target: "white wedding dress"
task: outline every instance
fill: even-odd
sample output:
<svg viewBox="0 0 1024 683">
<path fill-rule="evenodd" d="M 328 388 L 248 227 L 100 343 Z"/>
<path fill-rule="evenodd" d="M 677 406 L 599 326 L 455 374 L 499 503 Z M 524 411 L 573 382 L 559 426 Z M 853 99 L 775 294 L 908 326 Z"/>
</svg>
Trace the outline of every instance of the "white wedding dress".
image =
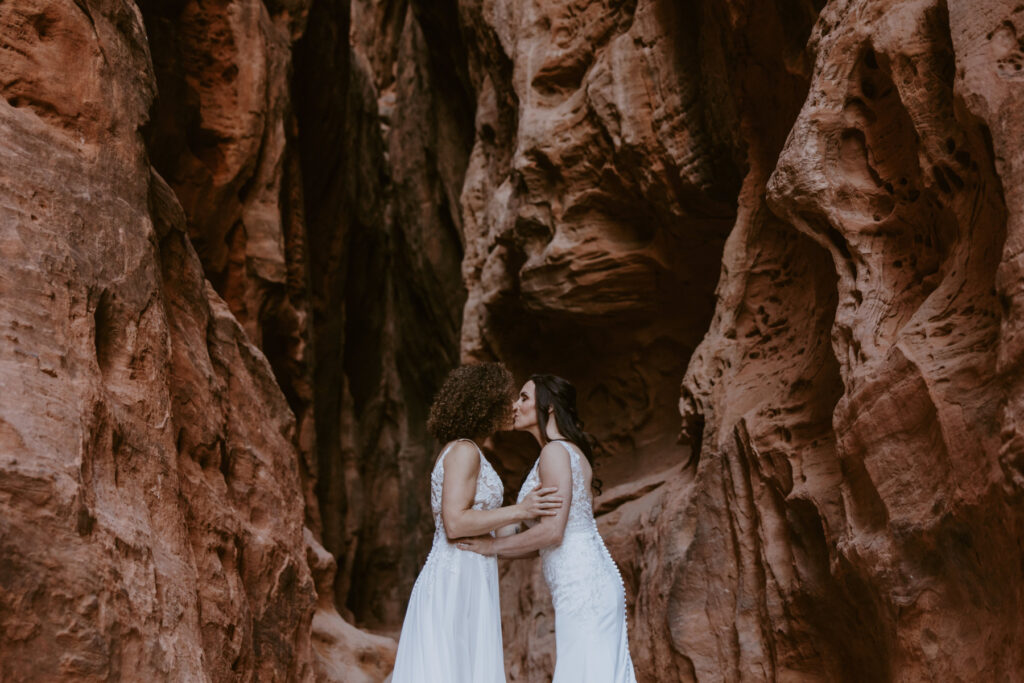
<svg viewBox="0 0 1024 683">
<path fill-rule="evenodd" d="M 592 495 L 585 482 L 581 459 L 585 457 L 572 442 L 559 440 L 569 453 L 572 476 L 572 496 L 567 523 L 561 544 L 540 550 L 544 577 L 551 593 L 555 612 L 556 662 L 552 683 L 635 683 L 636 679 L 628 647 L 624 586 L 620 574 L 599 533 L 593 513 Z M 526 479 L 519 494 L 520 501 L 540 483 L 538 459 Z"/>
<path fill-rule="evenodd" d="M 505 683 L 497 566 L 496 558 L 458 549 L 447 537 L 441 515 L 441 505 L 445 457 L 455 442 L 451 442 L 439 456 L 431 475 L 431 504 L 435 525 L 435 531 L 431 550 L 413 588 L 400 636 L 392 683 Z M 503 503 L 503 485 L 496 472 L 477 447 L 481 460 L 472 510 L 497 509 Z"/>
</svg>

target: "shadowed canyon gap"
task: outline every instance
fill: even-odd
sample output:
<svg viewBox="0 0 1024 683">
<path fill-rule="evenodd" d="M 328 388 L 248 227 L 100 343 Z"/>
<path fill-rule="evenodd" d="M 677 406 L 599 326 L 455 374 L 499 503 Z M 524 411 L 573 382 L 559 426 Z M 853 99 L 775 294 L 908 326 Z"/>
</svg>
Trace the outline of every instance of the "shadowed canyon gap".
<svg viewBox="0 0 1024 683">
<path fill-rule="evenodd" d="M 1002 0 L 694 0 L 266 0 L 25 0 L 0 2 L 0 152 L 3 171 L 0 294 L 0 679 L 382 680 L 392 664 L 405 603 L 432 536 L 427 477 L 436 448 L 424 429 L 427 407 L 446 372 L 461 361 L 503 360 L 518 377 L 551 370 L 576 382 L 586 428 L 598 437 L 599 524 L 626 583 L 631 645 L 640 680 L 1010 680 L 1024 672 L 1024 209 L 1024 6 Z M 541 681 L 554 667 L 553 611 L 536 560 L 500 568 L 509 681 Z M 535 452 L 523 439 L 501 434 L 490 453 L 512 494 Z"/>
</svg>

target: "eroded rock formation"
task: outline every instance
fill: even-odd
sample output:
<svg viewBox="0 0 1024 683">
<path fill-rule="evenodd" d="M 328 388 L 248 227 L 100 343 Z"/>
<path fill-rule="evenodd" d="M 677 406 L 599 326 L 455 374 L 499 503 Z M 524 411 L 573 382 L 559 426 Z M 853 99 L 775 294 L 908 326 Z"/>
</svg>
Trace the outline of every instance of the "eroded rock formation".
<svg viewBox="0 0 1024 683">
<path fill-rule="evenodd" d="M 5 173 L 4 379 L 3 548 L 3 678 L 8 679 L 75 677 L 91 680 L 134 676 L 220 679 L 236 673 L 270 677 L 307 676 L 312 668 L 308 633 L 314 593 L 304 554 L 296 456 L 289 437 L 295 423 L 265 360 L 206 281 L 184 231 L 184 217 L 173 193 L 151 169 L 139 132 L 155 89 L 139 12 L 131 6 L 87 7 L 21 3 L 3 8 L 4 36 L 19 39 L 4 55 L 4 103 L 0 105 Z"/>
<path fill-rule="evenodd" d="M 306 198 L 309 269 L 314 315 L 317 451 L 317 492 L 325 547 L 338 558 L 336 597 L 338 605 L 361 625 L 397 633 L 407 599 L 432 537 L 428 477 L 436 447 L 424 428 L 429 403 L 448 370 L 458 363 L 459 318 L 466 292 L 458 273 L 463 252 L 458 197 L 471 138 L 471 113 L 458 105 L 467 96 L 445 78 L 453 69 L 439 51 L 448 47 L 443 17 L 432 35 L 425 33 L 408 3 L 314 3 L 306 36 L 296 48 L 295 93 Z"/>
<path fill-rule="evenodd" d="M 1024 506 L 1021 165 L 1024 10 L 1005 0 L 746 0 L 682 3 L 671 0 L 274 0 L 0 3 L 0 152 L 3 162 L 0 445 L 0 678 L 380 680 L 389 672 L 395 641 L 359 628 L 394 634 L 431 535 L 426 479 L 436 448 L 424 431 L 426 408 L 446 371 L 461 360 L 502 359 L 519 375 L 551 370 L 576 382 L 587 428 L 598 437 L 599 523 L 626 581 L 633 654 L 641 680 L 1010 680 L 1023 669 Z M 501 566 L 509 680 L 542 681 L 554 666 L 553 614 L 537 561 Z M 505 434 L 489 446 L 511 494 L 536 453 L 532 444 Z"/>
<path fill-rule="evenodd" d="M 632 607 L 631 635 L 643 679 L 921 680 L 953 675 L 968 681 L 1012 677 L 1020 671 L 1021 519 L 1015 409 L 1014 295 L 1013 203 L 1003 194 L 1020 146 L 989 131 L 1013 128 L 999 113 L 1016 78 L 1017 31 L 1010 6 L 970 16 L 965 7 L 937 2 L 740 3 L 727 7 L 700 3 L 683 12 L 670 3 L 487 5 L 504 54 L 509 55 L 512 98 L 486 81 L 480 92 L 477 141 L 463 197 L 469 248 L 465 268 L 469 292 L 463 331 L 464 355 L 503 358 L 521 373 L 553 365 L 580 383 L 589 424 L 605 443 L 598 472 L 617 486 L 598 500 L 602 528 L 624 573 Z M 552 667 L 551 611 L 536 566 L 506 566 L 503 577 L 510 678 L 537 681 Z M 715 315 L 709 324 L 698 306 L 658 308 L 658 285 L 677 279 L 669 291 L 696 303 L 714 278 L 691 276 L 718 253 L 699 221 L 720 198 L 738 208 L 721 259 Z M 679 405 L 687 451 L 642 435 L 671 433 L 655 420 L 657 381 L 630 386 L 627 378 L 659 367 L 659 356 L 688 363 Z M 692 358 L 684 336 L 658 355 L 641 334 L 674 319 L 686 329 L 710 327 Z M 501 103 L 515 101 L 515 130 L 501 132 Z M 671 272 L 645 278 L 641 252 Z M 987 57 L 960 55 L 973 41 L 989 43 Z M 666 250 L 666 235 L 680 235 L 684 260 Z M 665 168 L 674 192 L 659 191 L 656 174 Z"/>
<path fill-rule="evenodd" d="M 3 231 L 3 357 L 0 561 L 0 675 L 4 680 L 229 679 L 292 680 L 329 679 L 347 652 L 359 652 L 368 637 L 351 630 L 329 642 L 323 634 L 340 629 L 331 599 L 319 604 L 306 553 L 317 541 L 303 538 L 304 509 L 295 418 L 263 353 L 226 303 L 213 289 L 189 237 L 201 212 L 183 208 L 181 197 L 154 169 L 140 129 L 146 124 L 157 89 L 143 13 L 134 5 L 41 2 L 2 5 L 0 23 L 5 48 L 0 53 L 0 121 L 4 172 Z M 378 638 L 370 669 L 387 667 L 394 642 Z M 236 20 L 247 8 L 265 20 L 262 4 L 231 5 L 224 14 Z M 287 215 L 271 186 L 264 218 Z M 366 659 L 352 656 L 347 671 L 367 671 Z M 249 137 L 232 122 L 221 122 L 238 139 Z M 191 26 L 194 39 L 207 29 L 205 20 Z M 189 3 L 183 14 L 210 9 Z M 320 576 L 329 565 L 313 563 Z M 191 132 L 211 130 L 207 121 Z"/>
<path fill-rule="evenodd" d="M 1020 510 L 1008 472 L 999 468 L 1000 430 L 1008 440 L 1003 410 L 1013 390 L 997 363 L 1001 343 L 997 275 L 1009 221 L 987 112 L 962 91 L 970 70 L 953 46 L 980 16 L 956 23 L 953 3 L 830 3 L 823 10 L 808 45 L 816 62 L 806 100 L 767 183 L 767 195 L 748 219 L 739 221 L 727 247 L 717 315 L 684 380 L 684 404 L 704 415 L 704 447 L 695 485 L 717 495 L 690 504 L 697 526 L 672 579 L 680 588 L 674 608 L 691 617 L 674 638 L 700 678 L 803 674 L 834 679 L 1008 678 L 1020 671 Z M 744 647 L 726 649 L 732 631 L 746 623 Z"/>
</svg>

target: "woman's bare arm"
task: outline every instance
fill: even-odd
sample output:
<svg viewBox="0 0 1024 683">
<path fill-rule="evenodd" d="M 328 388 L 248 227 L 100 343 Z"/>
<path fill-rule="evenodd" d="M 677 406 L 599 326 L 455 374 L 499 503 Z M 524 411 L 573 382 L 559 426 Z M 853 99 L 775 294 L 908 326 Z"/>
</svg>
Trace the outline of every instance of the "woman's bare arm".
<svg viewBox="0 0 1024 683">
<path fill-rule="evenodd" d="M 461 548 L 488 555 L 497 555 L 504 558 L 518 558 L 531 556 L 540 549 L 561 544 L 568 517 L 568 513 L 572 495 L 572 476 L 569 455 L 565 447 L 555 442 L 550 442 L 541 450 L 539 472 L 542 486 L 554 487 L 566 492 L 562 503 L 555 515 L 542 518 L 539 523 L 526 531 L 510 536 L 504 536 L 499 538 L 465 539 L 458 545 Z"/>
<path fill-rule="evenodd" d="M 472 442 L 460 441 L 453 446 L 445 456 L 441 511 L 443 523 L 448 539 L 456 539 L 481 535 L 502 527 L 539 516 L 545 518 L 556 515 L 561 506 L 562 498 L 554 495 L 555 489 L 541 489 L 533 492 L 522 503 L 490 510 L 472 510 L 480 466 L 480 456 Z"/>
</svg>

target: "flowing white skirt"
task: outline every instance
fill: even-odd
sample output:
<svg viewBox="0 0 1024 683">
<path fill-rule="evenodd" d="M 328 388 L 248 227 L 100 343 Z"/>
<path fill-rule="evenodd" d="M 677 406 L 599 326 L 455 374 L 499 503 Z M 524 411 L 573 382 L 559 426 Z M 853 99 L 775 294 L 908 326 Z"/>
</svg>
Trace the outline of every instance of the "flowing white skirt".
<svg viewBox="0 0 1024 683">
<path fill-rule="evenodd" d="M 439 534 L 413 588 L 400 636 L 392 683 L 505 683 L 497 566 L 496 558 L 459 550 Z"/>
</svg>

